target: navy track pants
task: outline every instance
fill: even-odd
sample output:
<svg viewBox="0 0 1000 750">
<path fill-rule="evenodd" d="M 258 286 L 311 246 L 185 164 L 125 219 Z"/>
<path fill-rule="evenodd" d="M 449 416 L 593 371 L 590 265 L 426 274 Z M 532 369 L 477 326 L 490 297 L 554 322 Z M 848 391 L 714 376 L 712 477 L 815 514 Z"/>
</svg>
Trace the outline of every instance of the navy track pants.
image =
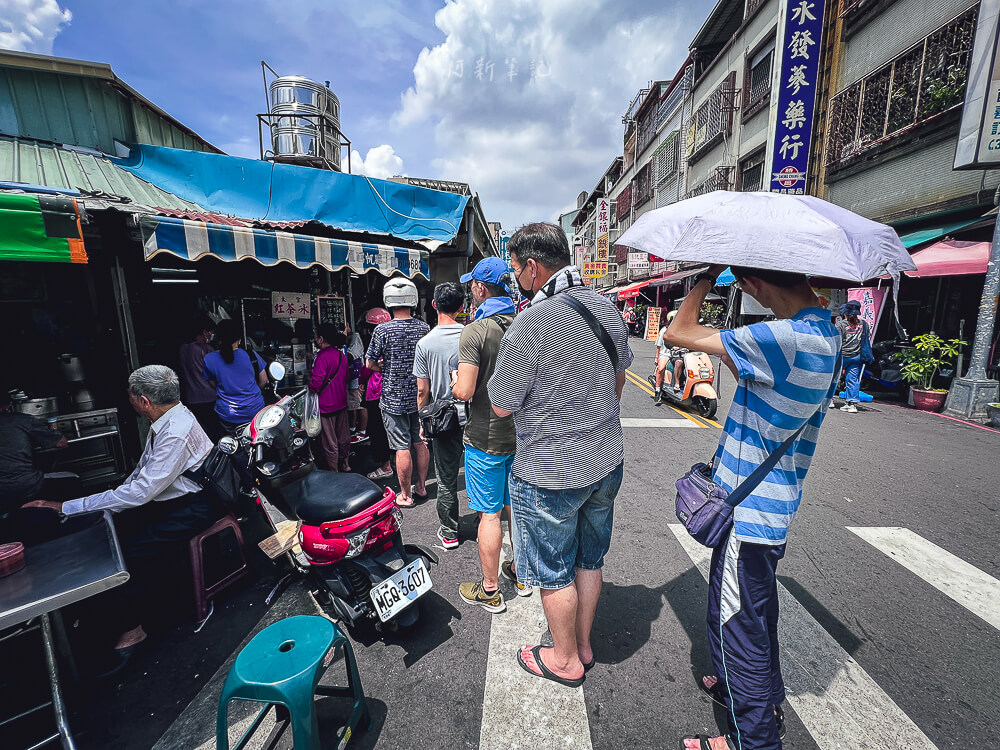
<svg viewBox="0 0 1000 750">
<path fill-rule="evenodd" d="M 785 700 L 785 689 L 780 670 L 777 633 L 778 605 L 776 571 L 778 561 L 784 556 L 785 546 L 758 545 L 738 541 L 732 531 L 727 541 L 714 549 L 709 580 L 708 633 L 714 667 L 727 703 L 727 718 L 733 743 L 738 750 L 781 750 L 782 744 L 778 735 L 773 707 Z"/>
</svg>

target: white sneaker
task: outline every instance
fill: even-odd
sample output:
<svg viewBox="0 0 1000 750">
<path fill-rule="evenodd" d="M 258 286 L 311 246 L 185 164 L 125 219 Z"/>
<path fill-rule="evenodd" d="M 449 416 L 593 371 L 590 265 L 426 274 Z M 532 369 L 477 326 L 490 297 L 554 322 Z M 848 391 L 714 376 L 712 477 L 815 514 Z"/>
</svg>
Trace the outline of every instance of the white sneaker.
<svg viewBox="0 0 1000 750">
<path fill-rule="evenodd" d="M 849 413 L 856 413 L 859 411 L 854 403 L 848 403 L 840 408 L 841 411 Z"/>
</svg>

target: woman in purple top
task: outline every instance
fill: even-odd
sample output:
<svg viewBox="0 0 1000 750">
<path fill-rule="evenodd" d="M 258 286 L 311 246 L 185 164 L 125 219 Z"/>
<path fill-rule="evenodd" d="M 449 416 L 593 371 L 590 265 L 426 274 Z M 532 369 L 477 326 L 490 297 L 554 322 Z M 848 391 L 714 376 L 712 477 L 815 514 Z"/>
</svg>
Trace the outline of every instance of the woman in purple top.
<svg viewBox="0 0 1000 750">
<path fill-rule="evenodd" d="M 215 334 L 219 350 L 205 355 L 203 375 L 216 389 L 215 412 L 224 431 L 233 435 L 238 426 L 250 421 L 266 405 L 260 388 L 267 383 L 266 365 L 259 355 L 249 353 L 240 347 L 242 332 L 238 323 L 232 320 L 223 320 L 218 324 Z"/>
<path fill-rule="evenodd" d="M 317 327 L 315 341 L 320 350 L 314 363 L 308 387 L 310 391 L 318 394 L 322 426 L 322 444 L 329 471 L 347 472 L 351 470 L 348 464 L 350 445 L 350 436 L 347 406 L 347 387 L 349 372 L 347 356 L 342 350 L 347 338 L 332 324 L 323 323 Z"/>
</svg>

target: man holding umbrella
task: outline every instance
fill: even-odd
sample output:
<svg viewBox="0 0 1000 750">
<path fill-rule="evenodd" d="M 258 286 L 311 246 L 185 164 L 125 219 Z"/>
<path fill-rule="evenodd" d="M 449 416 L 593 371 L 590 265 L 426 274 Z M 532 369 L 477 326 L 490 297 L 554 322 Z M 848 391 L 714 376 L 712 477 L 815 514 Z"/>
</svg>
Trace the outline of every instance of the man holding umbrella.
<svg viewBox="0 0 1000 750">
<path fill-rule="evenodd" d="M 802 274 L 738 267 L 732 269 L 740 289 L 774 312 L 776 320 L 721 331 L 698 324 L 700 307 L 725 266 L 718 265 L 701 274 L 664 336 L 668 343 L 720 356 L 739 381 L 713 463 L 713 481 L 730 493 L 790 437 L 801 431 L 770 473 L 734 511 L 734 523 L 727 539 L 713 550 L 709 582 L 708 633 L 716 675 L 703 678 L 702 688 L 727 708 L 729 746 L 743 750 L 780 750 L 784 724 L 780 705 L 786 696 L 780 669 L 777 636 L 778 609 L 776 567 L 784 553 L 788 530 L 801 501 L 803 483 L 815 450 L 819 429 L 839 378 L 841 337 Z"/>
</svg>

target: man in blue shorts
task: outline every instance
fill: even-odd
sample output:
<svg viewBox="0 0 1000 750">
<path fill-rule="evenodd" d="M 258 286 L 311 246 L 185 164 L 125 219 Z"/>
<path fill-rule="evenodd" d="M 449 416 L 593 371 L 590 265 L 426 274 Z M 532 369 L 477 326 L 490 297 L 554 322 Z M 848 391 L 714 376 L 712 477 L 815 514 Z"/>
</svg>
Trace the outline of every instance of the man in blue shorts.
<svg viewBox="0 0 1000 750">
<path fill-rule="evenodd" d="M 718 355 L 739 380 L 714 463 L 714 482 L 730 493 L 791 435 L 804 426 L 804 430 L 770 473 L 734 511 L 734 525 L 727 539 L 713 550 L 709 581 L 708 634 L 716 675 L 703 677 L 701 687 L 726 708 L 730 734 L 716 741 L 741 750 L 781 750 L 785 690 L 780 669 L 777 635 L 778 603 L 776 568 L 785 551 L 786 536 L 801 501 L 803 484 L 817 445 L 818 432 L 837 384 L 841 363 L 841 337 L 803 275 L 767 270 L 732 267 L 739 289 L 773 311 L 777 319 L 722 332 L 698 324 L 700 306 L 724 267 L 718 265 L 699 277 L 666 333 L 667 343 Z"/>
<path fill-rule="evenodd" d="M 460 281 L 471 284 L 471 292 L 476 308 L 473 321 L 462 331 L 459 343 L 458 373 L 452 392 L 455 397 L 468 403 L 468 421 L 464 432 L 466 489 L 469 508 L 479 513 L 478 543 L 482 572 L 482 581 L 462 583 L 459 588 L 460 595 L 467 603 L 481 606 L 491 613 L 503 612 L 507 607 L 499 589 L 498 566 L 504 576 L 513 581 L 520 596 L 531 595 L 532 588 L 519 583 L 510 561 L 500 564 L 502 545 L 501 514 L 506 507 L 509 523 L 510 503 L 508 480 L 516 446 L 513 418 L 502 417 L 493 412 L 487 385 L 494 370 L 500 343 L 515 314 L 515 307 L 510 295 L 509 269 L 503 260 L 491 256 L 479 262 L 472 272 L 463 276 Z"/>
</svg>

